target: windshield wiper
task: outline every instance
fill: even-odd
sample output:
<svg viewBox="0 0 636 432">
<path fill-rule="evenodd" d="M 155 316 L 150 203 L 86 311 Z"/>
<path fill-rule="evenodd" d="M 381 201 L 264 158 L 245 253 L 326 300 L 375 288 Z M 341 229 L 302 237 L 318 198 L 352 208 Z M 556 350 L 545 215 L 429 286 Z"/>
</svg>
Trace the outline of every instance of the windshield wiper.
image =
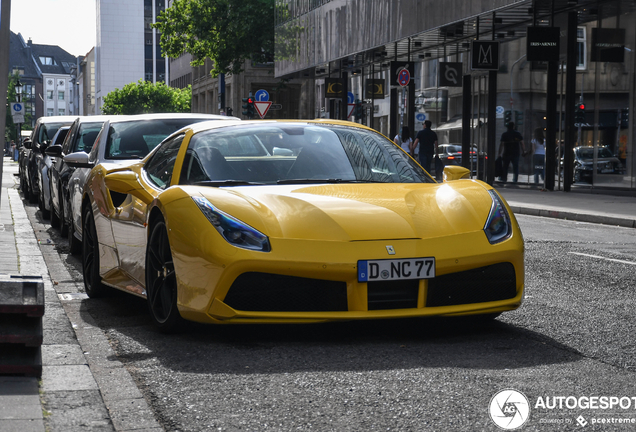
<svg viewBox="0 0 636 432">
<path fill-rule="evenodd" d="M 192 185 L 199 186 L 210 186 L 214 187 L 231 186 L 236 186 L 259 185 L 264 185 L 264 183 L 258 182 L 252 182 L 241 180 L 207 180 L 205 181 L 201 181 L 192 183 Z"/>
<path fill-rule="evenodd" d="M 323 183 L 387 183 L 385 182 L 370 180 L 354 180 L 332 179 L 282 179 L 277 181 L 277 184 L 300 184 Z"/>
</svg>

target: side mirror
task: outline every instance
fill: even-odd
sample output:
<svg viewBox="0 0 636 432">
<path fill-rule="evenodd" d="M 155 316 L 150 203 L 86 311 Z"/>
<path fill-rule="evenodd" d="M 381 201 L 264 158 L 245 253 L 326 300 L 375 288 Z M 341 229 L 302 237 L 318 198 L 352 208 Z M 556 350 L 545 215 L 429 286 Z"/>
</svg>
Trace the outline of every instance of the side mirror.
<svg viewBox="0 0 636 432">
<path fill-rule="evenodd" d="M 23 141 L 23 147 L 30 150 L 31 148 L 32 150 L 32 141 L 29 139 L 27 139 Z"/>
<path fill-rule="evenodd" d="M 140 183 L 137 174 L 132 171 L 117 171 L 108 174 L 105 176 L 104 181 L 107 188 L 112 191 L 124 194 L 129 194 L 134 196 L 146 204 L 150 204 L 154 200 L 154 196 L 147 192 Z"/>
<path fill-rule="evenodd" d="M 63 158 L 64 162 L 69 166 L 75 168 L 93 168 L 94 164 L 89 162 L 89 155 L 86 153 L 81 151 L 79 152 L 75 152 L 68 155 Z"/>
<path fill-rule="evenodd" d="M 443 174 L 443 178 L 444 182 L 462 179 L 470 179 L 470 170 L 464 167 L 455 165 L 449 165 L 444 167 Z"/>
<path fill-rule="evenodd" d="M 61 157 L 62 153 L 62 146 L 60 145 L 54 145 L 46 148 L 45 153 L 45 154 L 50 156 L 53 157 Z"/>
</svg>

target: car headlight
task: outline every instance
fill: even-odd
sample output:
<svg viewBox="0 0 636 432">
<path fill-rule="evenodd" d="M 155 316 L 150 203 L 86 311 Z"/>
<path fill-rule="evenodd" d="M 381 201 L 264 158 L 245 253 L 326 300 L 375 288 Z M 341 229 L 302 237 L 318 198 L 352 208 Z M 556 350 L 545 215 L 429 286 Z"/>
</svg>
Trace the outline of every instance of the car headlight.
<svg viewBox="0 0 636 432">
<path fill-rule="evenodd" d="M 200 197 L 192 197 L 192 198 L 201 211 L 214 227 L 223 237 L 230 244 L 241 248 L 258 251 L 269 252 L 271 248 L 268 237 L 257 230 L 228 214 L 214 207 L 206 198 Z"/>
<path fill-rule="evenodd" d="M 510 217 L 504 204 L 497 192 L 494 190 L 490 190 L 489 193 L 493 201 L 487 221 L 484 227 L 484 231 L 490 243 L 495 244 L 503 241 L 509 238 L 512 233 L 512 227 Z"/>
</svg>

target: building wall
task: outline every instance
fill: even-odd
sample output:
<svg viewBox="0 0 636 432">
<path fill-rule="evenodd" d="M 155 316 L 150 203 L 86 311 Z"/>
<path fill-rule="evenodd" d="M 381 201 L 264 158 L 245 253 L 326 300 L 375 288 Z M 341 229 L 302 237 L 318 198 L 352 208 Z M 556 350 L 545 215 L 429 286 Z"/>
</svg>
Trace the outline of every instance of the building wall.
<svg viewBox="0 0 636 432">
<path fill-rule="evenodd" d="M 95 53 L 96 71 L 96 112 L 100 114 L 104 97 L 111 91 L 144 78 L 144 3 L 140 1 L 118 0 L 97 0 L 97 33 Z"/>
</svg>

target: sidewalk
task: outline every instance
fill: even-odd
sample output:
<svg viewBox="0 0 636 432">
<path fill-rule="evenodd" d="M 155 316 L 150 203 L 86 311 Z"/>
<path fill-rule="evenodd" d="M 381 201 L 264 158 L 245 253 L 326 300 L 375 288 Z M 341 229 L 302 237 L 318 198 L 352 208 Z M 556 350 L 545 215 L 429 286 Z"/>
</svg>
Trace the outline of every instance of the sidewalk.
<svg viewBox="0 0 636 432">
<path fill-rule="evenodd" d="M 48 235 L 49 225 L 33 218 L 33 209 L 28 213 L 18 189 L 17 164 L 4 157 L 0 209 L 0 273 L 43 276 L 45 290 L 44 341 L 42 347 L 42 360 L 43 370 L 41 382 L 32 377 L 0 376 L 0 431 L 38 432 L 77 431 L 87 430 L 116 431 L 139 430 L 158 432 L 162 430 L 128 372 L 116 358 L 103 332 L 80 310 L 87 297 L 69 275 Z M 516 213 L 622 226 L 636 228 L 636 197 L 570 192 L 543 192 L 537 189 L 495 185 Z"/>
<path fill-rule="evenodd" d="M 34 207 L 26 207 L 18 189 L 18 164 L 4 158 L 0 204 L 0 274 L 42 276 L 45 290 L 45 313 L 43 318 L 42 375 L 40 382 L 36 377 L 0 376 L 0 432 L 58 432 L 94 430 L 103 431 L 124 431 L 141 430 L 153 432 L 163 431 L 129 373 L 117 358 L 104 333 L 82 309 L 82 304 L 87 298 L 79 284 L 75 282 L 62 262 L 48 233 L 51 225 L 34 217 Z"/>
</svg>

